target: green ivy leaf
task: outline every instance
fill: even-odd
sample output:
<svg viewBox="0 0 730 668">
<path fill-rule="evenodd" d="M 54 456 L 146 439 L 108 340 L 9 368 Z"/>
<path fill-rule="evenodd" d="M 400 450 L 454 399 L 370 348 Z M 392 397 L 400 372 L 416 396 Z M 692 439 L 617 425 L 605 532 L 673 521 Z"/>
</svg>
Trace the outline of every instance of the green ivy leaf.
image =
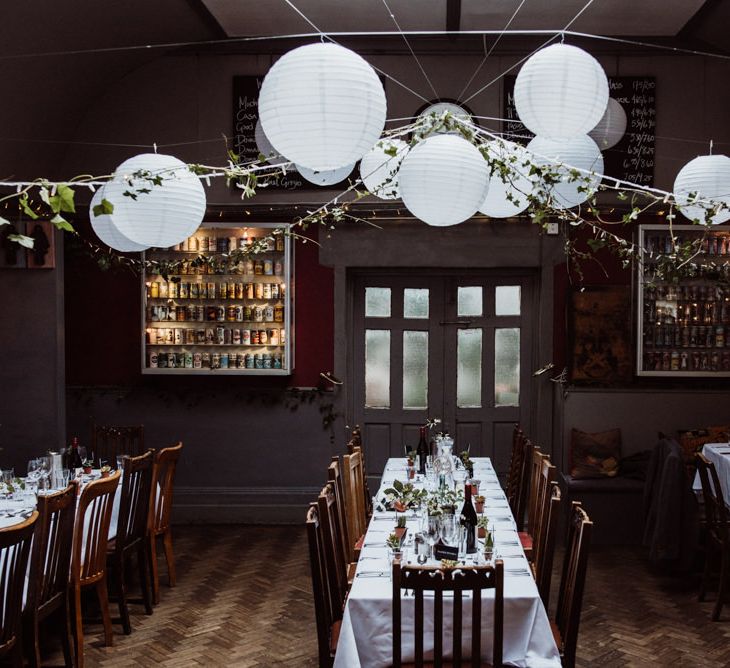
<svg viewBox="0 0 730 668">
<path fill-rule="evenodd" d="M 114 205 L 106 199 L 102 199 L 101 203 L 94 206 L 92 211 L 94 216 L 98 216 L 113 213 L 114 209 Z"/>
<path fill-rule="evenodd" d="M 56 226 L 60 230 L 71 232 L 75 231 L 70 222 L 63 218 L 60 214 L 56 214 L 51 220 L 50 222 Z"/>
<path fill-rule="evenodd" d="M 2 217 L 0 217 L 0 226 L 12 224 L 8 220 Z"/>
<path fill-rule="evenodd" d="M 28 236 L 20 234 L 12 234 L 8 235 L 8 239 L 17 243 L 27 248 L 32 249 L 34 246 L 34 239 Z"/>
<path fill-rule="evenodd" d="M 19 202 L 21 208 L 26 215 L 33 220 L 37 220 L 38 216 L 30 207 L 27 193 L 25 193 L 20 197 Z"/>
</svg>

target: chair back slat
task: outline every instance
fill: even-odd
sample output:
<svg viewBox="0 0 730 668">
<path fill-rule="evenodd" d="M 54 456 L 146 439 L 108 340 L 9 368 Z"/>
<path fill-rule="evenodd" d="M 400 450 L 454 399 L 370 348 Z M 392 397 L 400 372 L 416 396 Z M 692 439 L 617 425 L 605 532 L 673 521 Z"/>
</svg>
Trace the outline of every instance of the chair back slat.
<svg viewBox="0 0 730 668">
<path fill-rule="evenodd" d="M 38 610 L 55 603 L 57 598 L 65 596 L 68 590 L 69 572 L 72 548 L 78 486 L 77 481 L 71 481 L 68 487 L 52 494 L 38 496 L 37 507 L 39 515 L 35 529 L 30 568 L 30 586 L 28 590 L 27 607 Z"/>
<path fill-rule="evenodd" d="M 539 474 L 536 487 L 536 495 L 534 513 L 534 523 L 529 527 L 533 540 L 533 551 L 532 555 L 533 561 L 536 565 L 540 562 L 545 545 L 547 526 L 549 522 L 549 515 L 551 496 L 551 485 L 556 476 L 556 468 L 551 463 L 548 455 L 542 455 L 539 464 Z"/>
<path fill-rule="evenodd" d="M 98 466 L 103 463 L 115 466 L 117 455 L 137 456 L 144 453 L 144 425 L 126 426 L 99 425 L 94 424 L 92 430 L 92 442 L 91 451 Z"/>
<path fill-rule="evenodd" d="M 592 523 L 579 502 L 572 502 L 568 531 L 567 551 L 564 560 L 556 614 L 556 624 L 562 641 L 561 654 L 563 665 L 570 667 L 575 665 L 578 634 L 592 528 Z"/>
<path fill-rule="evenodd" d="M 353 546 L 348 543 L 348 535 L 343 482 L 339 458 L 334 456 L 328 468 L 328 481 L 332 483 L 335 499 L 335 505 L 336 517 L 339 541 L 339 549 L 341 556 L 342 562 L 346 565 L 354 560 L 353 550 Z"/>
<path fill-rule="evenodd" d="M 135 457 L 124 457 L 118 520 L 118 525 L 115 543 L 115 549 L 120 552 L 135 543 L 143 541 L 147 534 L 154 461 L 154 450 L 149 449 L 145 454 Z"/>
<path fill-rule="evenodd" d="M 161 449 L 156 455 L 153 473 L 151 512 L 152 516 L 150 526 L 156 534 L 164 533 L 169 527 L 173 501 L 174 481 L 177 463 L 181 454 L 183 444 L 179 441 L 175 446 Z"/>
<path fill-rule="evenodd" d="M 362 467 L 362 455 L 358 448 L 351 454 L 343 455 L 343 473 L 348 531 L 348 543 L 353 546 L 366 531 L 366 514 L 364 502 L 364 497 Z"/>
<path fill-rule="evenodd" d="M 529 452 L 531 453 L 530 468 L 530 478 L 528 502 L 527 529 L 533 537 L 534 544 L 534 535 L 537 524 L 537 519 L 539 504 L 539 496 L 540 476 L 542 469 L 542 463 L 545 456 L 538 448 L 530 444 Z"/>
<path fill-rule="evenodd" d="M 372 501 L 372 497 L 369 488 L 366 457 L 364 448 L 358 426 L 353 431 L 353 437 L 347 444 L 348 453 L 353 454 L 358 451 L 361 457 L 362 463 L 361 469 L 365 516 L 367 521 L 371 518 L 373 510 Z M 357 438 L 355 435 L 357 432 Z"/>
<path fill-rule="evenodd" d="M 114 498 L 119 483 L 120 471 L 115 471 L 112 475 L 87 484 L 81 493 L 77 507 L 77 518 L 75 523 L 71 565 L 71 580 L 82 584 L 91 583 L 101 578 L 105 572 L 107 553 L 108 537 Z"/>
<path fill-rule="evenodd" d="M 434 638 L 433 666 L 443 666 L 446 652 L 443 646 L 443 592 L 449 592 L 454 596 L 453 617 L 451 624 L 453 631 L 453 643 L 449 665 L 456 667 L 466 665 L 481 666 L 482 596 L 483 590 L 494 589 L 494 613 L 492 666 L 502 665 L 503 649 L 504 601 L 504 582 L 503 561 L 497 560 L 495 566 L 481 566 L 450 569 L 436 569 L 429 567 L 401 565 L 400 560 L 394 560 L 392 573 L 393 611 L 393 666 L 399 668 L 402 664 L 402 607 L 401 602 L 402 590 L 412 590 L 415 595 L 414 643 L 415 666 L 423 666 L 424 603 L 424 593 L 428 592 L 434 596 L 434 616 L 433 620 Z M 471 645 L 469 661 L 465 662 L 462 650 L 463 632 L 462 619 L 464 608 L 461 595 L 467 591 L 471 593 Z"/>
<path fill-rule="evenodd" d="M 30 517 L 19 524 L 0 530 L 0 657 L 6 655 L 12 651 L 20 640 L 22 601 L 31 544 L 39 512 L 34 511 Z"/>
<path fill-rule="evenodd" d="M 329 481 L 318 495 L 317 504 L 322 532 L 324 554 L 327 570 L 332 611 L 336 611 L 343 608 L 347 590 L 347 567 L 342 558 L 342 552 L 340 548 L 341 540 L 339 533 L 336 502 L 335 485 Z"/>
<path fill-rule="evenodd" d="M 518 519 L 519 508 L 518 508 L 523 480 L 523 468 L 525 453 L 525 436 L 520 426 L 516 424 L 513 431 L 513 438 L 512 449 L 509 468 L 506 483 L 506 493 L 508 501 L 514 517 Z M 517 530 L 521 530 L 520 526 Z"/>
<path fill-rule="evenodd" d="M 535 579 L 541 598 L 546 609 L 548 609 L 554 556 L 558 521 L 560 513 L 562 495 L 558 482 L 551 481 L 548 487 L 546 517 L 541 536 L 541 544 L 539 548 L 538 557 L 535 563 Z"/>
</svg>

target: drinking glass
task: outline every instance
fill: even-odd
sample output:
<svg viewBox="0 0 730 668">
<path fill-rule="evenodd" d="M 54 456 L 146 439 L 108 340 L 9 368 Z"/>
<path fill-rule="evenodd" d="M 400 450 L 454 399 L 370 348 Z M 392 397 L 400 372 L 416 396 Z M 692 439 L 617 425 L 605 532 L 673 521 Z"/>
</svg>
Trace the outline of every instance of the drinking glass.
<svg viewBox="0 0 730 668">
<path fill-rule="evenodd" d="M 458 538 L 457 535 L 457 529 L 459 525 L 458 521 L 453 514 L 449 514 L 441 516 L 440 531 L 440 535 L 445 544 L 449 546 L 456 546 Z"/>
<path fill-rule="evenodd" d="M 433 558 L 433 551 L 434 545 L 438 542 L 440 530 L 440 518 L 437 516 L 428 516 L 425 529 L 425 536 L 430 548 L 429 553 Z"/>
<path fill-rule="evenodd" d="M 27 469 L 28 475 L 27 477 L 29 482 L 33 485 L 36 485 L 42 474 L 41 467 L 41 463 L 40 459 L 35 458 L 28 461 L 28 465 Z"/>
<path fill-rule="evenodd" d="M 14 477 L 14 468 L 8 469 L 2 469 L 2 481 L 6 484 L 12 484 Z"/>
</svg>

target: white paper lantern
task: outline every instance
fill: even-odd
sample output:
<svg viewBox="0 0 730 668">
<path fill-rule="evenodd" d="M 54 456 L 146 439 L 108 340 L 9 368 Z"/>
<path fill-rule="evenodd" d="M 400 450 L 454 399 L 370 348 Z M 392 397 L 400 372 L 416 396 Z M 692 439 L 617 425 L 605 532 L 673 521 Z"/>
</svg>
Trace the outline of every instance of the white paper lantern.
<svg viewBox="0 0 730 668">
<path fill-rule="evenodd" d="M 398 174 L 401 197 L 408 210 L 427 224 L 435 226 L 447 226 L 457 224 L 473 216 L 487 195 L 489 172 L 488 164 L 476 147 L 464 139 L 454 135 L 442 134 L 428 137 L 410 150 L 403 160 Z"/>
<path fill-rule="evenodd" d="M 386 99 L 382 84 L 372 67 L 356 53 L 337 45 L 328 43 L 316 43 L 294 49 L 283 56 L 271 67 L 262 84 L 258 104 L 259 116 L 266 136 L 277 151 L 298 165 L 322 171 L 336 169 L 356 162 L 375 144 L 382 132 L 386 116 Z"/>
<path fill-rule="evenodd" d="M 517 215 L 526 209 L 529 204 L 528 196 L 532 194 L 535 186 L 535 178 L 529 175 L 532 155 L 521 146 L 515 143 L 501 140 L 496 140 L 488 143 L 487 148 L 488 155 L 492 158 L 506 164 L 512 173 L 506 175 L 507 181 L 503 180 L 498 169 L 493 172 L 489 180 L 489 186 L 486 198 L 479 208 L 479 211 L 493 218 L 506 218 Z"/>
<path fill-rule="evenodd" d="M 277 152 L 271 144 L 263 130 L 260 119 L 258 119 L 255 128 L 255 140 L 259 153 L 265 156 L 266 162 L 274 166 L 278 166 L 284 163 L 289 163 L 289 160 Z M 296 168 L 291 164 L 286 168 L 293 170 Z"/>
<path fill-rule="evenodd" d="M 199 178 L 189 170 L 183 162 L 172 156 L 157 154 L 141 154 L 125 161 L 116 169 L 114 178 L 104 186 L 105 198 L 113 204 L 114 210 L 110 216 L 113 223 L 122 235 L 134 242 L 143 245 L 164 248 L 178 244 L 195 232 L 202 221 L 206 207 L 206 197 Z M 149 173 L 151 177 L 159 176 L 162 180 L 161 185 L 154 185 L 144 176 L 134 177 L 134 173 Z M 135 199 L 124 195 L 124 191 L 135 192 L 142 188 L 150 189 L 148 193 L 138 193 Z"/>
<path fill-rule="evenodd" d="M 627 125 L 627 118 L 626 113 L 621 104 L 613 98 L 609 98 L 605 113 L 597 125 L 589 132 L 589 136 L 596 142 L 602 152 L 614 146 L 621 140 L 625 133 Z"/>
<path fill-rule="evenodd" d="M 537 135 L 556 140 L 569 138 L 590 132 L 601 119 L 606 109 L 608 100 L 608 84 L 605 72 L 596 59 L 580 48 L 563 44 L 554 44 L 537 52 L 526 61 L 516 79 L 514 90 L 515 107 L 521 121 L 527 128 Z"/>
<path fill-rule="evenodd" d="M 147 249 L 148 247 L 134 242 L 122 235 L 113 223 L 112 217 L 108 214 L 102 214 L 95 216 L 93 212 L 94 207 L 101 204 L 105 197 L 104 192 L 104 187 L 100 187 L 94 194 L 89 205 L 89 216 L 92 227 L 98 238 L 105 244 L 116 250 L 123 252 L 139 252 Z"/>
<path fill-rule="evenodd" d="M 693 159 L 682 168 L 675 179 L 674 188 L 678 208 L 684 216 L 692 220 L 697 220 L 702 223 L 707 222 L 707 210 L 720 202 L 730 208 L 730 157 L 723 155 L 704 155 Z M 711 217 L 710 222 L 715 225 L 730 220 L 730 209 L 724 208 Z M 687 203 L 697 199 L 706 201 L 704 205 Z"/>
<path fill-rule="evenodd" d="M 325 170 L 321 171 L 313 170 L 303 166 L 297 165 L 296 169 L 304 179 L 318 186 L 326 186 L 339 183 L 348 177 L 355 167 L 355 163 L 332 170 Z"/>
<path fill-rule="evenodd" d="M 541 137 L 532 138 L 526 149 L 533 153 L 535 163 L 540 165 L 553 164 L 562 181 L 552 186 L 551 190 L 556 206 L 567 209 L 585 202 L 597 188 L 600 183 L 604 167 L 603 158 L 596 143 L 585 134 L 566 141 L 556 141 Z M 592 176 L 581 171 L 578 180 L 572 180 L 572 168 L 596 173 Z M 579 190 L 588 186 L 588 191 Z M 589 177 L 589 184 L 584 180 Z"/>
<path fill-rule="evenodd" d="M 388 200 L 396 199 L 400 196 L 398 176 L 398 170 L 409 149 L 408 144 L 401 139 L 384 139 L 377 143 L 362 159 L 360 166 L 360 176 L 365 186 L 370 193 L 381 199 Z M 384 151 L 395 149 L 396 153 L 392 155 Z"/>
</svg>

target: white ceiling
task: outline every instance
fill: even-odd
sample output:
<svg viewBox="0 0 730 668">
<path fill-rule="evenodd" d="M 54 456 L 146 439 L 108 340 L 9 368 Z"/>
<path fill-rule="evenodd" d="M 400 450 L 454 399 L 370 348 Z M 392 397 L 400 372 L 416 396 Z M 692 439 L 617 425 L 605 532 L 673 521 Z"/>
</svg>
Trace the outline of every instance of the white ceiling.
<svg viewBox="0 0 730 668">
<path fill-rule="evenodd" d="M 570 28 L 576 31 L 608 35 L 675 36 L 706 0 L 595 0 Z M 283 0 L 201 0 L 228 36 L 255 36 L 312 32 L 312 27 Z M 321 30 L 333 32 L 358 31 L 391 31 L 396 29 L 383 0 L 292 0 L 293 4 Z M 511 25 L 511 29 L 541 29 L 550 30 L 564 28 L 583 7 L 588 0 L 526 0 Z M 445 30 L 447 0 L 386 0 L 402 30 Z M 522 0 L 462 0 L 460 30 L 502 30 Z"/>
</svg>

